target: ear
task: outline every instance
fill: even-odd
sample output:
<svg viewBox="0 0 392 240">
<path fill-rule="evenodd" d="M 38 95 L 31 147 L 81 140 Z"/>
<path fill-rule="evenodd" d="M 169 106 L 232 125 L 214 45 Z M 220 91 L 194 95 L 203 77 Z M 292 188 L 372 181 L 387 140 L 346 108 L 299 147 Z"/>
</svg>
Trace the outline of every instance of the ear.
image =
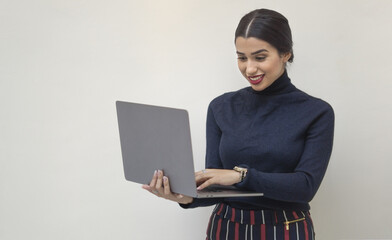
<svg viewBox="0 0 392 240">
<path fill-rule="evenodd" d="M 286 63 L 287 63 L 289 59 L 290 59 L 292 54 L 290 52 L 286 53 L 285 53 L 280 56 L 283 58 L 283 62 Z"/>
</svg>

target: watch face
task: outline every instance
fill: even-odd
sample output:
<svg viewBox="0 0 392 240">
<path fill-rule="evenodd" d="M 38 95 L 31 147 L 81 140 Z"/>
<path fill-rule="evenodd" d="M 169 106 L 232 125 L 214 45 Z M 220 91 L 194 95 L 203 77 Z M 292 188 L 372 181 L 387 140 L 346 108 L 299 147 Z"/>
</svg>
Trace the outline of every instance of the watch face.
<svg viewBox="0 0 392 240">
<path fill-rule="evenodd" d="M 245 171 L 248 169 L 244 168 L 235 166 L 234 169 L 234 170 L 239 171 Z"/>
</svg>

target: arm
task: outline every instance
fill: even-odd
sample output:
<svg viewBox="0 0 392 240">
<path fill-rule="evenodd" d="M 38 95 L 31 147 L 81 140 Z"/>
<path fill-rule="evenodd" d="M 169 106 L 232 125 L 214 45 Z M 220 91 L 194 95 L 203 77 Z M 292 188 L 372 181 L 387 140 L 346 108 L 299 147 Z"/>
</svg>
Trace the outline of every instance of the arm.
<svg viewBox="0 0 392 240">
<path fill-rule="evenodd" d="M 221 135 L 221 131 L 219 127 L 216 123 L 215 118 L 210 106 L 209 106 L 207 114 L 206 134 L 207 142 L 206 156 L 206 160 L 205 164 L 206 168 L 222 169 L 223 167 L 219 155 L 219 146 Z M 207 199 L 196 199 L 190 204 L 180 204 L 181 207 L 186 208 L 193 208 L 203 206 L 210 206 L 223 201 L 223 198 L 209 198 Z M 201 171 L 196 173 L 196 182 L 200 183 L 200 179 L 202 175 L 205 175 Z M 208 169 L 206 174 L 213 174 Z"/>
<path fill-rule="evenodd" d="M 159 197 L 172 201 L 182 204 L 188 204 L 192 203 L 193 199 L 192 197 L 187 196 L 180 194 L 172 193 L 170 187 L 170 185 L 168 177 L 164 176 L 163 170 L 159 170 L 154 172 L 152 179 L 149 185 L 142 185 L 142 188 Z"/>
<path fill-rule="evenodd" d="M 307 133 L 303 153 L 298 164 L 293 172 L 289 173 L 268 173 L 259 171 L 253 168 L 248 168 L 247 178 L 236 186 L 264 193 L 266 197 L 276 200 L 294 202 L 309 202 L 314 196 L 318 189 L 325 174 L 328 164 L 332 149 L 334 126 L 334 114 L 332 109 L 328 106 L 312 123 L 309 127 Z"/>
</svg>

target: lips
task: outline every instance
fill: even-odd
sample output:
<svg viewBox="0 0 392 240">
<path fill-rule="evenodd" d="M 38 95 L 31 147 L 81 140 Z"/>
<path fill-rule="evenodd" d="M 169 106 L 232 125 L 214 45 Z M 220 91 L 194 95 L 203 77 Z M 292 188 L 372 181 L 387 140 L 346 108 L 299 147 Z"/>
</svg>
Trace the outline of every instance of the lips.
<svg viewBox="0 0 392 240">
<path fill-rule="evenodd" d="M 253 85 L 257 85 L 257 84 L 261 83 L 265 75 L 266 74 L 261 74 L 259 75 L 253 76 L 249 76 L 247 77 L 249 82 Z"/>
</svg>

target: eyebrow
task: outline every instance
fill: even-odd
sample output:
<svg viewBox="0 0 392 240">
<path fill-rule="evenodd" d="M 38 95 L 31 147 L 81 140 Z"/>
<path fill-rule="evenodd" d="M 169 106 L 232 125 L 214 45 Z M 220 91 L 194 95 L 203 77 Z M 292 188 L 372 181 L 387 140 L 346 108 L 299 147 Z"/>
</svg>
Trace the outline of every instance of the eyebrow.
<svg viewBox="0 0 392 240">
<path fill-rule="evenodd" d="M 263 52 L 267 52 L 269 51 L 265 49 L 261 49 L 252 53 L 251 54 L 251 55 L 255 55 Z M 236 51 L 237 54 L 242 55 L 246 55 L 244 53 Z"/>
</svg>

